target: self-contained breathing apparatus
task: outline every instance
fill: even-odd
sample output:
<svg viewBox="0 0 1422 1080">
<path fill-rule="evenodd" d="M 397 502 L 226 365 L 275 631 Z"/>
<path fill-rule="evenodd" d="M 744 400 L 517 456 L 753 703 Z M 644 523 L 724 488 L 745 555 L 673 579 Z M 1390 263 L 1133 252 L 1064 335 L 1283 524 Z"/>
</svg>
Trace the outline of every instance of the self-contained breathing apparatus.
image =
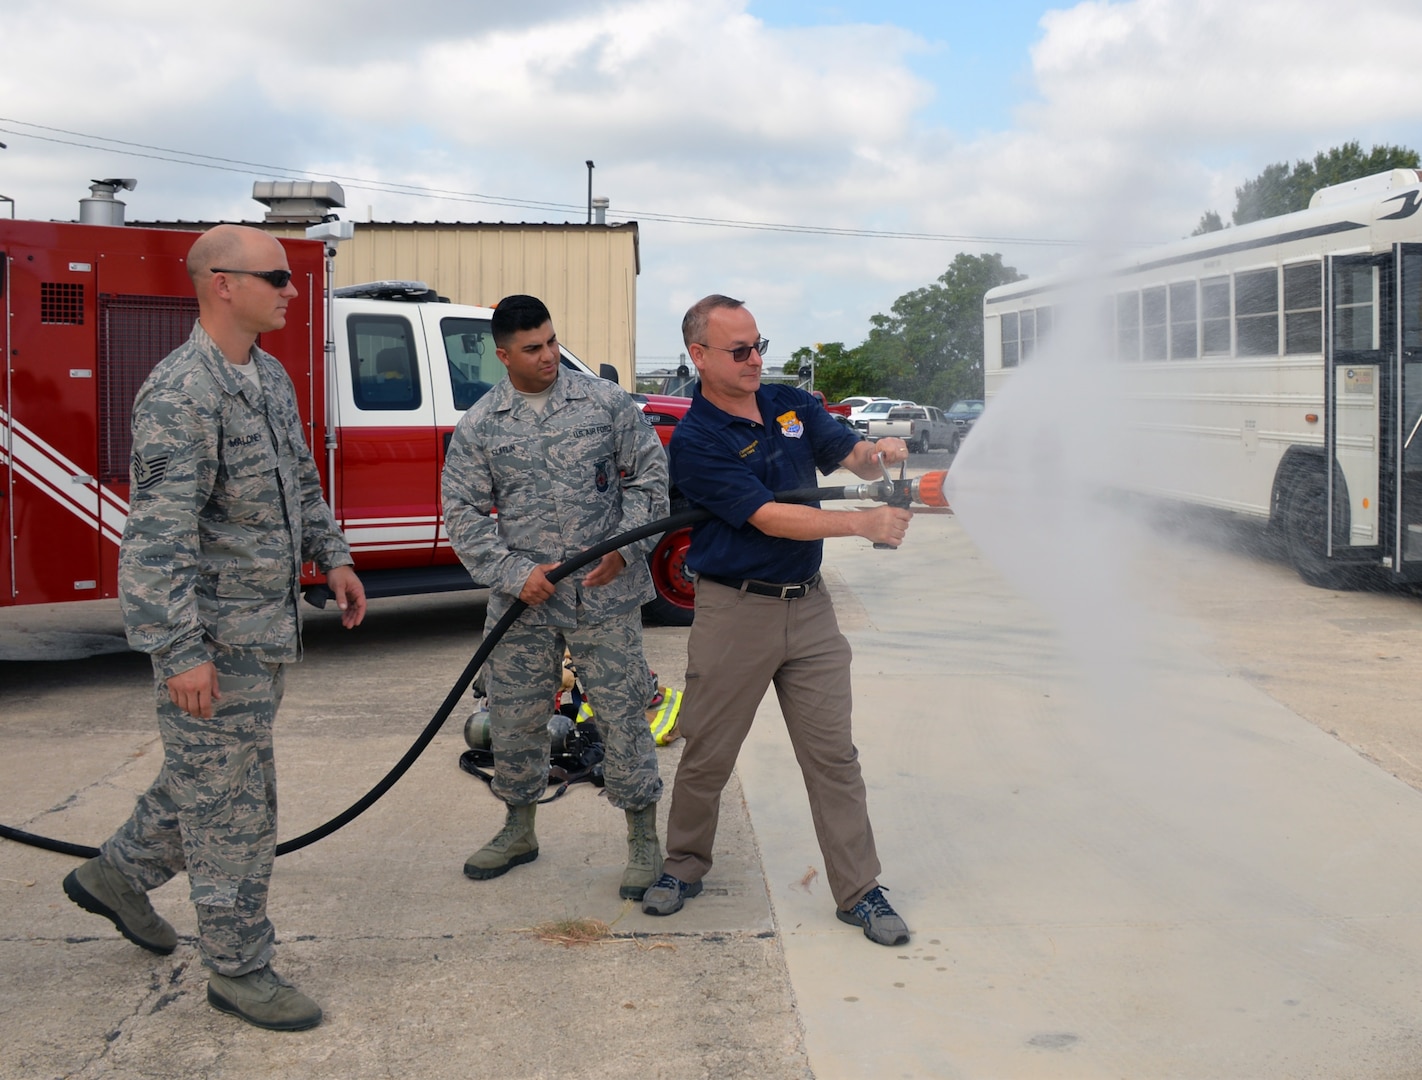
<svg viewBox="0 0 1422 1080">
<path fill-rule="evenodd" d="M 553 792 L 539 802 L 548 803 L 562 796 L 573 783 L 588 782 L 602 788 L 605 750 L 593 707 L 586 694 L 569 655 L 565 651 L 562 686 L 554 702 L 555 710 L 548 721 L 549 749 L 548 786 Z M 464 737 L 469 748 L 460 755 L 459 768 L 491 785 L 495 766 L 485 673 L 482 669 L 472 683 L 476 707 L 464 724 Z M 655 672 L 648 672 L 649 696 L 645 715 L 656 745 L 664 746 L 680 737 L 675 727 L 683 691 L 660 685 Z"/>
</svg>

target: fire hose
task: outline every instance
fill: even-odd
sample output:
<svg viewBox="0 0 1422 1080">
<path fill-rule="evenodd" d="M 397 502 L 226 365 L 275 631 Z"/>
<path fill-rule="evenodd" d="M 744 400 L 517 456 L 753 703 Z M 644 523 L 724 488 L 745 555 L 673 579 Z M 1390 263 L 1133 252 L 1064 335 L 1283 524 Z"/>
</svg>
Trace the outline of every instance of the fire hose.
<svg viewBox="0 0 1422 1080">
<path fill-rule="evenodd" d="M 275 846 L 277 856 L 297 851 L 344 827 L 375 803 L 398 782 L 428 746 L 457 705 L 496 644 L 529 605 L 516 599 L 484 638 L 432 718 L 399 761 L 367 793 L 340 814 L 304 834 Z M 915 478 L 891 478 L 886 467 L 882 480 L 839 487 L 798 489 L 774 494 L 775 502 L 804 503 L 858 499 L 868 499 L 902 507 L 917 503 L 930 506 L 948 506 L 942 491 L 946 472 L 931 472 Z M 694 507 L 680 511 L 636 529 L 620 534 L 582 551 L 546 574 L 547 581 L 554 583 L 629 543 L 694 524 L 710 516 L 710 511 Z M 76 857 L 91 858 L 99 854 L 98 848 L 52 839 L 0 824 L 0 838 Z"/>
</svg>

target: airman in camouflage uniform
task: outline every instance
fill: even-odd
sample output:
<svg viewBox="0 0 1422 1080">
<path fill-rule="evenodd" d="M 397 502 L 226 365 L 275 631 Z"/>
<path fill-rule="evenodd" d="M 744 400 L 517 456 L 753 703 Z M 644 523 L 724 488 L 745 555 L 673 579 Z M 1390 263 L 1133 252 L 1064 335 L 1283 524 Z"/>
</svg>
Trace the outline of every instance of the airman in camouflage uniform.
<svg viewBox="0 0 1422 1080">
<path fill-rule="evenodd" d="M 152 656 L 164 760 L 159 775 L 125 824 L 101 847 L 101 854 L 65 878 L 65 890 L 80 906 L 111 919 L 126 937 L 155 952 L 172 952 L 177 937 L 144 895 L 186 869 L 198 918 L 200 955 L 211 972 L 207 997 L 214 1006 L 263 1027 L 296 1030 L 320 1022 L 320 1007 L 270 970 L 275 935 L 265 911 L 275 850 L 277 805 L 271 729 L 282 694 L 284 664 L 300 659 L 300 564 L 312 560 L 326 573 L 348 628 L 361 622 L 366 602 L 346 544 L 324 500 L 289 379 L 277 359 L 255 346 L 256 334 L 284 326 L 286 306 L 295 295 L 281 244 L 258 230 L 221 225 L 197 240 L 187 259 L 201 310 L 189 341 L 156 366 L 134 400 L 130 509 L 120 551 L 119 589 L 129 642 Z"/>
<path fill-rule="evenodd" d="M 666 459 L 662 446 L 630 395 L 615 385 L 563 368 L 551 318 L 541 301 L 516 295 L 500 302 L 493 319 L 494 342 L 510 376 L 481 398 L 459 422 L 448 450 L 442 485 L 445 526 L 453 547 L 474 578 L 491 585 L 488 618 L 496 622 L 517 598 L 529 605 L 488 658 L 491 739 L 495 762 L 494 793 L 510 806 L 505 827 L 491 843 L 470 857 L 464 872 L 475 880 L 495 877 L 538 856 L 532 816 L 546 789 L 549 754 L 548 721 L 560 682 L 564 647 L 568 648 L 595 713 L 605 744 L 606 795 L 628 818 L 629 860 L 620 895 L 638 899 L 660 872 L 661 856 L 654 817 L 661 789 L 653 739 L 645 717 L 650 679 L 642 647 L 640 607 L 654 595 L 646 559 L 655 537 L 628 546 L 553 585 L 544 573 L 597 543 L 665 516 L 668 507 Z"/>
</svg>

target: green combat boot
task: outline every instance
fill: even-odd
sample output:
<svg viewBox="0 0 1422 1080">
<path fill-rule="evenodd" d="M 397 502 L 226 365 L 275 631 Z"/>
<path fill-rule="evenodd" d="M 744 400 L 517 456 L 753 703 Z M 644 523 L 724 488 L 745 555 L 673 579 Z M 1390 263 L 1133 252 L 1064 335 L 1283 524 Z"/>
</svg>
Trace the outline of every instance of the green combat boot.
<svg viewBox="0 0 1422 1080">
<path fill-rule="evenodd" d="M 178 939 L 173 927 L 156 913 L 145 894 L 135 889 L 111 866 L 101 857 L 94 857 L 75 869 L 63 880 L 63 889 L 72 901 L 85 910 L 110 920 L 126 939 L 150 951 L 162 955 L 172 954 Z"/>
<path fill-rule="evenodd" d="M 491 879 L 502 875 L 514 867 L 534 861 L 538 855 L 538 843 L 534 829 L 536 803 L 523 806 L 508 806 L 506 820 L 502 829 L 490 842 L 470 856 L 464 866 L 464 875 L 477 881 Z"/>
<path fill-rule="evenodd" d="M 628 863 L 621 882 L 619 896 L 624 899 L 641 900 L 648 888 L 656 882 L 662 870 L 663 862 L 656 825 L 656 803 L 642 809 L 625 811 L 628 829 Z"/>
<path fill-rule="evenodd" d="M 306 1030 L 319 1024 L 323 1013 L 318 1005 L 267 966 L 257 970 L 241 976 L 225 976 L 215 972 L 210 973 L 207 995 L 209 1004 L 220 1011 L 234 1015 L 261 1029 L 293 1031 Z"/>
</svg>

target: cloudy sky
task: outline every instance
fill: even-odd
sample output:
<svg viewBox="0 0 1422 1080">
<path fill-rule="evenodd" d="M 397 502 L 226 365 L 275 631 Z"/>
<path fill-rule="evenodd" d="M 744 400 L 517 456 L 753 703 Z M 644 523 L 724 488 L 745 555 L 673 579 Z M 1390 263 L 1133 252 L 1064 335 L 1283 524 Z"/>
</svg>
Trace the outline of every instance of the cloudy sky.
<svg viewBox="0 0 1422 1080">
<path fill-rule="evenodd" d="M 862 341 L 872 315 L 941 274 L 957 253 L 997 252 L 1025 273 L 1046 273 L 1084 241 L 1136 244 L 1185 236 L 1208 208 L 1229 216 L 1236 186 L 1271 162 L 1296 160 L 1350 139 L 1422 148 L 1421 6 L 1413 0 L 1133 0 L 1054 5 L 1036 0 L 844 0 L 402 0 L 252 0 L 222 7 L 183 0 L 1 0 L 0 192 L 15 199 L 17 217 L 73 219 L 91 177 L 137 176 L 139 188 L 125 197 L 130 219 L 258 218 L 263 208 L 249 199 L 253 179 L 339 179 L 355 220 L 585 221 L 588 159 L 595 160 L 594 193 L 611 199 L 611 218 L 641 223 L 638 366 L 676 362 L 681 312 L 713 290 L 746 298 L 779 363 L 801 344 Z"/>
</svg>

